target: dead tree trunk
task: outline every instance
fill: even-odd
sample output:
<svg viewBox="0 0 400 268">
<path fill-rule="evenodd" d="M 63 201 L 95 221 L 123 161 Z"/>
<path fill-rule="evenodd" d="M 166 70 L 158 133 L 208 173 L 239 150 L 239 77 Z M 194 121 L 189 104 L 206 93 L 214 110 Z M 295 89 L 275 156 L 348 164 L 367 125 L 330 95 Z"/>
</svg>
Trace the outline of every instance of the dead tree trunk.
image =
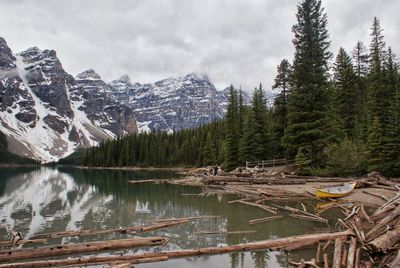
<svg viewBox="0 0 400 268">
<path fill-rule="evenodd" d="M 116 240 L 102 241 L 74 244 L 57 245 L 53 246 L 49 246 L 38 248 L 32 248 L 12 250 L 8 250 L 0 251 L 0 261 L 7 261 L 25 259 L 43 257 L 57 256 L 60 255 L 75 254 L 91 252 L 106 250 L 127 248 L 146 247 L 161 245 L 166 242 L 166 239 L 162 237 L 149 237 L 145 238 L 136 238 Z"/>
<path fill-rule="evenodd" d="M 274 248 L 284 248 L 294 244 L 305 242 L 313 242 L 324 241 L 338 238 L 345 238 L 350 235 L 353 235 L 351 231 L 347 230 L 347 231 L 332 233 L 324 233 L 298 236 L 269 240 L 246 243 L 228 246 L 201 248 L 166 252 L 152 253 L 147 253 L 138 255 L 116 256 L 93 256 L 82 258 L 58 260 L 40 261 L 20 263 L 9 263 L 0 265 L 0 268 L 9 267 L 38 267 L 62 265 L 81 265 L 88 264 L 109 263 L 115 261 L 131 262 L 132 261 L 147 258 L 168 257 L 169 259 L 174 258 L 184 258 L 194 256 L 223 254 L 234 252 L 249 251 L 262 250 Z"/>
</svg>

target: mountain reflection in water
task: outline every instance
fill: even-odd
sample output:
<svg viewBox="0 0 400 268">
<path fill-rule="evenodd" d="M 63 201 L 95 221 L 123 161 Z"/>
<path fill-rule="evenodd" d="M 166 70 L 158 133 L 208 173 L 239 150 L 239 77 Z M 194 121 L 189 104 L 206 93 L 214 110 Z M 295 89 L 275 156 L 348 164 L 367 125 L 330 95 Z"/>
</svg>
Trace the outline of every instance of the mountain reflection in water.
<svg viewBox="0 0 400 268">
<path fill-rule="evenodd" d="M 322 227 L 316 223 L 300 221 L 285 217 L 275 221 L 253 225 L 248 224 L 248 220 L 268 216 L 265 211 L 239 204 L 228 204 L 228 201 L 238 198 L 232 195 L 212 196 L 206 197 L 193 195 L 201 192 L 201 188 L 163 184 L 128 184 L 129 179 L 169 178 L 178 176 L 172 172 L 164 171 L 136 171 L 63 169 L 41 168 L 32 170 L 3 168 L 0 171 L 0 236 L 2 240 L 9 239 L 8 230 L 20 231 L 26 239 L 36 234 L 67 230 L 117 228 L 121 226 L 149 225 L 150 220 L 158 218 L 187 217 L 209 215 L 222 215 L 222 217 L 212 218 L 159 230 L 144 235 L 149 236 L 159 235 L 174 238 L 162 250 L 171 250 L 232 244 L 287 236 L 305 233 L 315 226 Z M 297 260 L 301 257 L 312 256 L 314 252 L 305 250 L 297 253 L 270 252 L 264 251 L 249 253 L 238 253 L 170 261 L 162 263 L 162 267 L 259 267 L 288 267 L 288 259 Z M 122 234 L 115 233 L 103 235 L 48 240 L 51 244 L 125 238 Z M 236 234 L 223 234 L 227 231 L 244 231 L 253 229 L 256 233 Z M 198 232 L 221 232 L 221 234 L 205 235 Z M 129 253 L 142 252 L 146 249 L 124 251 Z M 160 267 L 156 264 L 146 264 L 142 267 Z"/>
</svg>

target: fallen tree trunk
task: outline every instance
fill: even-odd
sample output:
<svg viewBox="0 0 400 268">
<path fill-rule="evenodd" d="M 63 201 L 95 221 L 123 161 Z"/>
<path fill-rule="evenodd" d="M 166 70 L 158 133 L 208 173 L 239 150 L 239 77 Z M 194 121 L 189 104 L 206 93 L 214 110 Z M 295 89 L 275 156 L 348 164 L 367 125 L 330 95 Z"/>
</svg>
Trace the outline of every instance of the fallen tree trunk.
<svg viewBox="0 0 400 268">
<path fill-rule="evenodd" d="M 242 201 L 238 201 L 238 203 L 239 203 L 251 206 L 257 207 L 264 210 L 276 215 L 277 213 L 278 215 L 277 209 L 275 208 L 270 207 L 266 205 L 257 204 L 250 202 Z"/>
<path fill-rule="evenodd" d="M 357 243 L 356 238 L 352 237 L 351 239 L 350 246 L 348 251 L 347 262 L 347 268 L 353 268 L 354 266 L 355 259 L 356 245 Z"/>
<path fill-rule="evenodd" d="M 391 224 L 394 220 L 400 216 L 400 206 L 397 207 L 385 217 L 377 223 L 376 224 L 366 235 L 367 242 L 368 241 L 370 241 L 376 238 L 377 237 L 387 229 L 387 225 Z"/>
<path fill-rule="evenodd" d="M 181 224 L 188 223 L 188 220 L 183 219 L 183 220 L 170 221 L 166 221 L 146 226 L 134 226 L 109 229 L 93 229 L 74 231 L 64 231 L 41 234 L 34 235 L 33 238 L 56 238 L 63 237 L 84 236 L 106 234 L 116 232 L 124 233 L 127 232 L 135 232 L 140 233 L 168 227 Z"/>
<path fill-rule="evenodd" d="M 61 245 L 49 246 L 38 248 L 32 248 L 12 250 L 8 250 L 0 251 L 0 261 L 7 261 L 24 259 L 55 256 L 73 254 L 92 252 L 106 250 L 127 248 L 146 247 L 161 245 L 166 242 L 166 239 L 162 237 L 148 237 L 146 238 L 136 238 L 117 240 L 101 241 L 85 243 L 73 244 L 67 244 Z"/>
<path fill-rule="evenodd" d="M 382 235 L 376 238 L 368 243 L 368 247 L 373 251 L 376 252 L 380 252 L 387 253 L 389 248 L 390 249 L 400 242 L 400 222 L 398 222 L 394 228 L 393 230 L 388 231 Z"/>
<path fill-rule="evenodd" d="M 389 265 L 389 268 L 395 268 L 400 267 L 400 250 L 398 250 L 396 256 L 393 260 Z"/>
<path fill-rule="evenodd" d="M 248 224 L 254 224 L 270 221 L 284 217 L 282 215 L 278 215 L 276 216 L 271 216 L 257 219 L 249 220 Z"/>
<path fill-rule="evenodd" d="M 16 241 L 15 245 L 33 244 L 38 243 L 44 244 L 48 242 L 47 241 L 46 239 L 22 239 L 17 241 Z M 5 246 L 12 245 L 13 243 L 13 241 L 0 241 L 0 246 Z"/>
<path fill-rule="evenodd" d="M 1 264 L 0 268 L 7 267 L 38 267 L 62 265 L 76 265 L 93 264 L 116 261 L 125 261 L 129 262 L 141 259 L 163 257 L 165 256 L 169 258 L 184 258 L 193 256 L 212 255 L 236 252 L 247 251 L 264 250 L 274 248 L 282 248 L 299 243 L 324 241 L 338 238 L 345 238 L 353 233 L 348 230 L 343 232 L 313 234 L 276 239 L 253 242 L 227 246 L 202 248 L 184 250 L 154 253 L 147 253 L 138 255 L 116 256 L 93 256 L 81 258 L 59 260 L 39 261 L 20 263 L 13 263 Z"/>
<path fill-rule="evenodd" d="M 334 253 L 333 260 L 332 268 L 341 268 L 341 264 L 342 248 L 342 242 L 341 238 L 336 238 L 335 243 Z"/>
</svg>

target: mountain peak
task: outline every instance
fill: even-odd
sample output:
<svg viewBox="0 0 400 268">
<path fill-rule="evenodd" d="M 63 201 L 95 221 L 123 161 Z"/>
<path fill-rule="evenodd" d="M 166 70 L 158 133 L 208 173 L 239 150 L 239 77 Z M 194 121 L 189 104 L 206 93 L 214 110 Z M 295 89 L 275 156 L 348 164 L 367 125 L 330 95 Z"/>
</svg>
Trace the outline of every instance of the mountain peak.
<svg viewBox="0 0 400 268">
<path fill-rule="evenodd" d="M 129 75 L 125 74 L 121 76 L 118 80 L 119 81 L 127 83 L 131 83 L 131 79 L 130 79 Z"/>
<path fill-rule="evenodd" d="M 76 78 L 78 80 L 101 80 L 101 78 L 99 74 L 97 74 L 95 70 L 91 68 L 77 75 Z"/>
<path fill-rule="evenodd" d="M 208 76 L 205 74 L 200 74 L 193 72 L 191 73 L 190 73 L 184 76 L 184 79 L 189 80 L 193 79 L 196 80 L 209 80 Z"/>
<path fill-rule="evenodd" d="M 5 69 L 11 69 L 15 68 L 15 64 L 13 62 L 16 60 L 12 53 L 11 49 L 8 46 L 6 41 L 1 36 L 0 39 L 0 68 Z"/>
</svg>

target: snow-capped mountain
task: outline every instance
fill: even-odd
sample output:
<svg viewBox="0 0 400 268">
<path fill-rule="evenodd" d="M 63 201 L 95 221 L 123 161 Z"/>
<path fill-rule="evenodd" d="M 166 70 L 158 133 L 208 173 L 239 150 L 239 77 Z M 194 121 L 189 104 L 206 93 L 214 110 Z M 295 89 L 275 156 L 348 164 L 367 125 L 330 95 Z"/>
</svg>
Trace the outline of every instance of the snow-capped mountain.
<svg viewBox="0 0 400 268">
<path fill-rule="evenodd" d="M 93 70 L 82 73 L 76 79 L 65 71 L 54 50 L 41 50 L 35 47 L 14 55 L 4 39 L 0 37 L 0 129 L 7 137 L 10 151 L 22 155 L 41 160 L 45 162 L 54 161 L 71 153 L 77 148 L 91 146 L 106 138 L 111 138 L 124 133 L 137 131 L 136 121 L 131 109 L 125 105 L 120 104 L 105 90 L 107 86 Z"/>
<path fill-rule="evenodd" d="M 218 91 L 210 81 L 207 76 L 192 73 L 182 77 L 170 78 L 147 84 L 133 83 L 129 77 L 125 75 L 119 79 L 111 82 L 109 85 L 109 92 L 120 102 L 129 106 L 133 109 L 141 130 L 176 130 L 184 128 L 192 128 L 212 121 L 223 117 L 226 111 L 228 100 L 226 92 L 222 91 Z"/>
</svg>

